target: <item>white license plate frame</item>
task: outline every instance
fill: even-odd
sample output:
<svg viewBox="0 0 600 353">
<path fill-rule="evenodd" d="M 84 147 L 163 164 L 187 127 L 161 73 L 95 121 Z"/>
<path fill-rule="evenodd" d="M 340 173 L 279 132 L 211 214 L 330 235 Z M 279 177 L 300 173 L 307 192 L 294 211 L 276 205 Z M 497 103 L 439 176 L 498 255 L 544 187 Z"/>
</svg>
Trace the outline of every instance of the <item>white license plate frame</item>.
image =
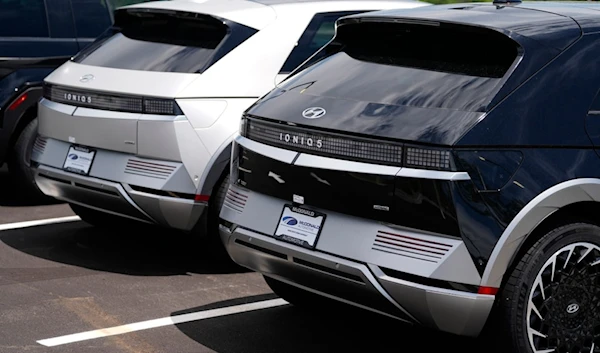
<svg viewBox="0 0 600 353">
<path fill-rule="evenodd" d="M 71 145 L 68 150 L 67 155 L 63 164 L 63 170 L 83 175 L 89 175 L 90 171 L 96 155 L 96 151 L 87 147 L 76 145 Z"/>
<path fill-rule="evenodd" d="M 318 241 L 326 219 L 326 214 L 303 207 L 297 206 L 290 204 L 284 204 L 274 235 L 276 239 L 290 243 L 310 249 L 314 249 Z"/>
</svg>

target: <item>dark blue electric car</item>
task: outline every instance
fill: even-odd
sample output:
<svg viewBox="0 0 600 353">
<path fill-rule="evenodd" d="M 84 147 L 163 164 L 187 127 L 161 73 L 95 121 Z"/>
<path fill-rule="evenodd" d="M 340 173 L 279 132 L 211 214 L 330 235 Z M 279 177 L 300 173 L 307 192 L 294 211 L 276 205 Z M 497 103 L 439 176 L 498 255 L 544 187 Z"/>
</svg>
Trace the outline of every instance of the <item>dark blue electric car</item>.
<svg viewBox="0 0 600 353">
<path fill-rule="evenodd" d="M 89 44 L 113 24 L 113 10 L 118 6 L 141 2 L 142 0 L 1 0 L 0 5 L 0 166 L 7 162 L 14 182 L 21 186 L 21 191 L 28 196 L 42 196 L 36 186 L 29 165 L 30 153 L 37 134 L 37 104 L 42 95 L 42 81 L 52 71 Z"/>
<path fill-rule="evenodd" d="M 318 294 L 410 322 L 461 335 L 477 336 L 488 323 L 498 330 L 494 335 L 507 338 L 503 353 L 600 353 L 600 7 L 592 3 L 512 2 L 430 6 L 411 10 L 376 12 L 339 19 L 335 38 L 319 53 L 324 57 L 315 63 L 308 62 L 246 112 L 233 149 L 230 184 L 221 214 L 221 236 L 232 259 L 242 265 L 262 273 L 274 291 L 294 304 L 313 305 Z"/>
</svg>

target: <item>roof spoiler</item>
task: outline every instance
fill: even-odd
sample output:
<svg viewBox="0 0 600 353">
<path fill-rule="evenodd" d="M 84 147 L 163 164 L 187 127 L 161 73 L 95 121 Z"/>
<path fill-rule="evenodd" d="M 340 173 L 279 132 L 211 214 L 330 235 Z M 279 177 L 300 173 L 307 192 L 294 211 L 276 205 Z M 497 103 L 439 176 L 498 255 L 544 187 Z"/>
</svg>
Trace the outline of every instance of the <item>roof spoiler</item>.
<svg viewBox="0 0 600 353">
<path fill-rule="evenodd" d="M 493 3 L 495 5 L 501 7 L 499 6 L 504 6 L 517 5 L 522 3 L 522 1 L 520 0 L 494 0 Z"/>
</svg>

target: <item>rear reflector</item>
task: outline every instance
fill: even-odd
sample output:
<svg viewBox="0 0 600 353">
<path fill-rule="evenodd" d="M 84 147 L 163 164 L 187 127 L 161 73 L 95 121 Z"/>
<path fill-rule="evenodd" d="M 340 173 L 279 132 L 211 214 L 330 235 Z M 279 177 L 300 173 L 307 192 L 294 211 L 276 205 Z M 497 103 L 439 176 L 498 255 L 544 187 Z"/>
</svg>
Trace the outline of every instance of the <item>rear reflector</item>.
<svg viewBox="0 0 600 353">
<path fill-rule="evenodd" d="M 27 93 L 24 93 L 16 99 L 9 107 L 8 110 L 16 110 L 21 104 L 27 100 Z"/>
<path fill-rule="evenodd" d="M 209 201 L 210 195 L 195 195 L 195 196 L 194 200 L 198 202 L 207 202 Z"/>
<path fill-rule="evenodd" d="M 478 292 L 478 294 L 491 295 L 496 295 L 498 292 L 498 288 L 490 287 L 479 287 Z"/>
</svg>

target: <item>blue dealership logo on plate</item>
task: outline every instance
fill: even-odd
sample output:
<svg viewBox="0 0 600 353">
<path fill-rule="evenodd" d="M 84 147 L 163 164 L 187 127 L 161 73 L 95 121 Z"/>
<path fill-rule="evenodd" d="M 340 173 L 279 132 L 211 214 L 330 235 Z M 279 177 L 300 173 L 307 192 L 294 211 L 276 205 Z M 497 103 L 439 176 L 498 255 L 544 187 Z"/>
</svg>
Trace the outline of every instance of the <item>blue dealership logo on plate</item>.
<svg viewBox="0 0 600 353">
<path fill-rule="evenodd" d="M 78 155 L 73 153 L 72 153 L 68 155 L 68 158 L 72 160 L 76 160 L 78 159 Z"/>
<path fill-rule="evenodd" d="M 298 220 L 290 216 L 286 216 L 282 218 L 282 221 L 286 224 L 292 226 L 298 224 Z"/>
</svg>

